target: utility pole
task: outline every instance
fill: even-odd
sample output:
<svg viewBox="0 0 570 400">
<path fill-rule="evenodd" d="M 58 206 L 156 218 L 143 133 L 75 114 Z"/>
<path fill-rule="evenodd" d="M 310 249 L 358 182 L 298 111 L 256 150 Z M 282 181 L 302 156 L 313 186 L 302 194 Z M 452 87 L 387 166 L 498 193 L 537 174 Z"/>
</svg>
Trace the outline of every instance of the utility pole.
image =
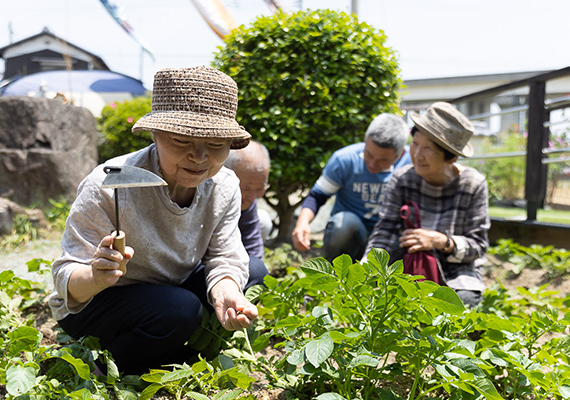
<svg viewBox="0 0 570 400">
<path fill-rule="evenodd" d="M 9 42 L 9 44 L 12 44 L 13 42 L 13 33 L 12 22 L 11 20 L 8 24 Z"/>
<path fill-rule="evenodd" d="M 358 0 L 351 0 L 351 13 L 358 15 Z"/>
</svg>

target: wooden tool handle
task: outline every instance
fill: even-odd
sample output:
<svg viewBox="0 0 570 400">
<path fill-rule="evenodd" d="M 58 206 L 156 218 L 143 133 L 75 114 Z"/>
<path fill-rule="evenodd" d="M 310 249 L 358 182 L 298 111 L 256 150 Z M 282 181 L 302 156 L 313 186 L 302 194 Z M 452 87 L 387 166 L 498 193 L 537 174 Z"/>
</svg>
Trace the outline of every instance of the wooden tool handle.
<svg viewBox="0 0 570 400">
<path fill-rule="evenodd" d="M 122 231 L 114 231 L 111 235 L 114 239 L 113 243 L 112 248 L 120 252 L 123 256 L 123 261 L 121 261 L 119 268 L 123 273 L 124 276 L 126 273 L 126 263 L 127 261 L 125 257 L 126 237 L 125 233 Z"/>
</svg>

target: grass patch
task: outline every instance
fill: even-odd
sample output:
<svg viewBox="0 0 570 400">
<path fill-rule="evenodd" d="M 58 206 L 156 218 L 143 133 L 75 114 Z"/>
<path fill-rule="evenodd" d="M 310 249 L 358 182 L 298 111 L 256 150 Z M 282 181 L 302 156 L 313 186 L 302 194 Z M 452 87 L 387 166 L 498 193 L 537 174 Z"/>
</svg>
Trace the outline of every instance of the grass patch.
<svg viewBox="0 0 570 400">
<path fill-rule="evenodd" d="M 570 225 L 570 211 L 556 210 L 546 210 L 538 209 L 537 218 L 539 222 L 553 223 Z M 491 217 L 518 220 L 526 220 L 527 211 L 523 208 L 509 207 L 489 207 L 489 213 Z"/>
</svg>

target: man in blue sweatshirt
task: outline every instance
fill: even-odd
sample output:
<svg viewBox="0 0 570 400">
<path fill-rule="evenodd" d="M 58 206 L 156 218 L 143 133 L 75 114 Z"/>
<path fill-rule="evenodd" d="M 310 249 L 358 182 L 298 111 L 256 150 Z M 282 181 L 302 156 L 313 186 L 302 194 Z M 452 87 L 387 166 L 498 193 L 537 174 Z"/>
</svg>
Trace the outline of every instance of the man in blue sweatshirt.
<svg viewBox="0 0 570 400">
<path fill-rule="evenodd" d="M 310 240 L 311 230 L 309 224 L 313 220 L 319 209 L 331 196 L 335 195 L 335 201 L 325 230 L 323 251 L 326 258 L 330 261 L 342 254 L 347 254 L 356 260 L 362 257 L 371 231 L 378 219 L 378 211 L 384 195 L 383 190 L 394 170 L 412 162 L 405 144 L 409 136 L 409 130 L 403 118 L 390 114 L 380 114 L 370 124 L 365 134 L 364 142 L 347 146 L 333 153 L 319 178 L 304 201 L 292 235 L 293 247 L 300 252 L 310 250 Z"/>
</svg>

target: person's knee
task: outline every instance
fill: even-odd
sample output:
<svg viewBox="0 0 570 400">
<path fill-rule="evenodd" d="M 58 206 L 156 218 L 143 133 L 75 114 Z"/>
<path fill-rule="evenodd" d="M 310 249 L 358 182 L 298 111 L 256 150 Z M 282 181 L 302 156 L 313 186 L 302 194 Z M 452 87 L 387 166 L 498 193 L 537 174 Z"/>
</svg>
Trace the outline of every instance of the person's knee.
<svg viewBox="0 0 570 400">
<path fill-rule="evenodd" d="M 178 331 L 183 335 L 193 331 L 199 326 L 202 320 L 203 306 L 199 298 L 193 293 L 187 290 L 177 287 L 169 287 L 169 290 L 165 291 L 159 305 L 152 311 L 155 315 L 154 319 L 147 322 L 139 328 L 150 334 L 158 336 L 166 336 Z"/>
<path fill-rule="evenodd" d="M 249 267 L 249 279 L 245 289 L 255 285 L 264 285 L 264 279 L 269 273 L 263 261 L 258 258 L 254 256 L 250 256 Z"/>
<path fill-rule="evenodd" d="M 483 294 L 479 291 L 465 290 L 456 290 L 457 295 L 458 295 L 464 304 L 465 305 L 469 307 L 475 307 L 482 302 L 483 298 Z"/>
<path fill-rule="evenodd" d="M 347 232 L 352 233 L 359 230 L 363 225 L 362 220 L 355 214 L 351 212 L 346 211 L 344 212 L 339 212 L 330 217 L 325 230 L 333 232 L 341 231 L 347 233 Z"/>
<path fill-rule="evenodd" d="M 360 218 L 355 214 L 351 212 L 339 212 L 331 217 L 325 229 L 324 244 L 323 248 L 326 258 L 330 261 L 338 256 L 342 254 L 347 254 L 354 258 L 358 258 L 362 256 L 368 239 L 368 230 Z"/>
</svg>

